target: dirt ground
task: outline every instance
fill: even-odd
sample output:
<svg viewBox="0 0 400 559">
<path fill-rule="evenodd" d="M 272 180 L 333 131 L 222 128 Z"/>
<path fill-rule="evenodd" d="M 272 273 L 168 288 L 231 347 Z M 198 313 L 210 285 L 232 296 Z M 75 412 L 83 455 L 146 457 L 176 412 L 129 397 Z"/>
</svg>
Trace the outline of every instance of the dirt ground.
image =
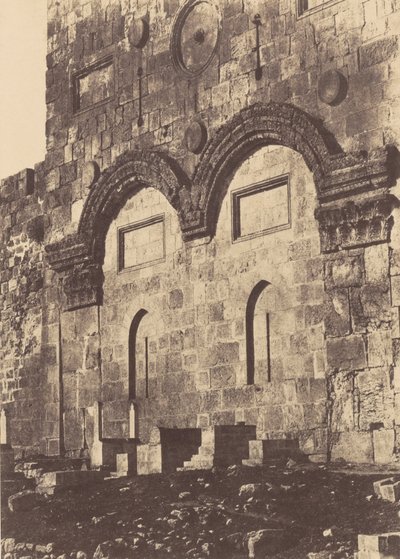
<svg viewBox="0 0 400 559">
<path fill-rule="evenodd" d="M 2 513 L 2 538 L 14 537 L 16 541 L 45 545 L 53 541 L 55 557 L 64 553 L 73 559 L 80 550 L 90 559 L 96 550 L 95 557 L 151 559 L 167 557 L 192 559 L 207 557 L 241 559 L 248 557 L 248 532 L 264 529 L 264 544 L 258 548 L 258 556 L 285 559 L 306 558 L 309 552 L 327 552 L 319 557 L 350 558 L 357 548 L 357 535 L 400 530 L 400 503 L 390 504 L 373 496 L 373 481 L 387 477 L 387 472 L 345 466 L 340 470 L 336 467 L 295 465 L 291 468 L 265 467 L 250 468 L 237 466 L 215 471 L 199 471 L 106 480 L 102 483 L 73 490 L 39 500 L 32 510 L 12 514 L 7 507 L 7 495 L 3 494 Z M 239 491 L 244 484 L 255 484 L 245 490 Z M 393 477 L 400 479 L 400 471 Z"/>
</svg>

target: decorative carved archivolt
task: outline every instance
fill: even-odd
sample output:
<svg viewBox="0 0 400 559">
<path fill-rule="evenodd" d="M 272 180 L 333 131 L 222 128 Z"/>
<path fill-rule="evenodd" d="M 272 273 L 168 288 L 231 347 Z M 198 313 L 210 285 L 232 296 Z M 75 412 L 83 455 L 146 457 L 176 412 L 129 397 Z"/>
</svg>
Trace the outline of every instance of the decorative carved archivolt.
<svg viewBox="0 0 400 559">
<path fill-rule="evenodd" d="M 313 174 L 318 198 L 321 205 L 336 203 L 335 209 L 319 208 L 316 213 L 320 226 L 323 250 L 327 251 L 362 243 L 386 239 L 390 229 L 390 216 L 393 200 L 389 202 L 385 193 L 392 184 L 390 168 L 391 149 L 383 149 L 367 154 L 345 154 L 329 132 L 317 121 L 296 107 L 286 104 L 257 104 L 243 110 L 215 133 L 203 149 L 199 164 L 190 179 L 177 162 L 162 151 L 138 151 L 125 153 L 93 185 L 87 198 L 76 234 L 46 248 L 50 266 L 62 274 L 67 309 L 101 302 L 102 266 L 106 233 L 110 224 L 129 197 L 142 187 L 149 186 L 159 189 L 177 212 L 184 240 L 189 240 L 203 236 L 213 235 L 222 201 L 227 191 L 232 174 L 243 160 L 260 147 L 270 144 L 277 144 L 291 148 L 300 153 Z M 380 197 L 344 204 L 342 200 L 367 191 L 372 192 L 379 189 Z"/>
</svg>

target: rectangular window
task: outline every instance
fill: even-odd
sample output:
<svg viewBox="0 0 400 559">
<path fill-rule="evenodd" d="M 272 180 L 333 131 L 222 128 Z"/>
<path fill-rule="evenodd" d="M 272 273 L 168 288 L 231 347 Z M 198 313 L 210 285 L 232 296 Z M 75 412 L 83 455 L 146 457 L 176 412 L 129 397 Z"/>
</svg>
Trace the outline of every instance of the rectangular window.
<svg viewBox="0 0 400 559">
<path fill-rule="evenodd" d="M 335 4 L 343 0 L 297 0 L 297 13 L 299 17 L 303 15 L 307 15 L 324 8 Z"/>
<path fill-rule="evenodd" d="M 73 78 L 74 102 L 74 111 L 78 111 L 87 109 L 102 102 L 109 100 L 114 94 L 114 69 L 112 56 L 103 59 L 75 74 Z"/>
<path fill-rule="evenodd" d="M 118 271 L 128 270 L 143 267 L 163 261 L 165 258 L 165 238 L 164 215 L 159 215 L 146 220 L 129 225 L 118 230 Z"/>
<path fill-rule="evenodd" d="M 240 240 L 270 233 L 290 227 L 290 194 L 289 177 L 286 175 L 271 180 L 255 184 L 239 190 L 232 193 L 233 240 Z"/>
</svg>

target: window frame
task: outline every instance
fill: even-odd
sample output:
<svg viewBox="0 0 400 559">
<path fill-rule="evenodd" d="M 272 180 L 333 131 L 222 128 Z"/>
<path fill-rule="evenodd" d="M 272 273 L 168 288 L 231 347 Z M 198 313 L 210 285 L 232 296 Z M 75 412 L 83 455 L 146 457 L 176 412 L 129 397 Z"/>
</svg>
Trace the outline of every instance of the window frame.
<svg viewBox="0 0 400 559">
<path fill-rule="evenodd" d="M 232 223 L 231 230 L 233 243 L 239 242 L 274 233 L 283 230 L 290 229 L 292 224 L 291 215 L 291 199 L 290 178 L 290 174 L 284 174 L 273 178 L 257 182 L 235 190 L 231 194 L 231 215 Z M 240 199 L 260 192 L 272 190 L 281 186 L 287 186 L 287 207 L 288 211 L 287 218 L 287 223 L 271 227 L 245 235 L 241 235 L 240 204 Z"/>
<path fill-rule="evenodd" d="M 115 97 L 116 79 L 116 71 L 114 59 L 114 54 L 109 55 L 99 59 L 93 63 L 86 66 L 79 70 L 75 71 L 72 75 L 72 87 L 73 109 L 73 114 L 80 114 L 107 103 Z M 97 102 L 85 107 L 81 107 L 80 102 L 80 80 L 85 77 L 98 70 L 99 70 L 111 66 L 113 74 L 112 79 L 112 91 L 109 96 Z"/>
<path fill-rule="evenodd" d="M 119 227 L 117 230 L 117 273 L 123 273 L 148 267 L 165 261 L 166 259 L 165 219 L 165 214 L 163 213 L 143 220 Z M 162 223 L 162 248 L 163 256 L 146 262 L 127 267 L 124 264 L 125 234 L 157 223 Z"/>
<path fill-rule="evenodd" d="M 308 16 L 321 10 L 326 9 L 338 3 L 344 0 L 330 0 L 326 3 L 322 3 L 312 8 L 304 8 L 302 4 L 309 0 L 296 0 L 296 9 L 297 19 L 303 18 Z"/>
</svg>

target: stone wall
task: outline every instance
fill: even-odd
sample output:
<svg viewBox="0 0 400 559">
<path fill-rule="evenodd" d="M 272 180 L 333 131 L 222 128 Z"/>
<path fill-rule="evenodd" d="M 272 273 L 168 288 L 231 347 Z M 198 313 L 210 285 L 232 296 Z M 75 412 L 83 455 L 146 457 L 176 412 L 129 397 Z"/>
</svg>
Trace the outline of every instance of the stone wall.
<svg viewBox="0 0 400 559">
<path fill-rule="evenodd" d="M 258 426 L 259 436 L 280 437 L 301 432 L 309 454 L 323 453 L 325 449 L 326 409 L 325 358 L 322 309 L 324 300 L 323 273 L 317 224 L 313 216 L 316 200 L 313 180 L 300 155 L 287 148 L 266 148 L 259 150 L 241 165 L 232 180 L 221 209 L 215 238 L 183 244 L 176 213 L 161 194 L 153 189 L 142 190 L 128 201 L 110 227 L 106 238 L 104 267 L 104 300 L 101 314 L 102 362 L 102 399 L 104 403 L 105 437 L 128 436 L 128 367 L 129 331 L 132 320 L 141 309 L 148 311 L 138 329 L 137 343 L 139 439 L 148 443 L 151 427 L 205 427 L 216 424 L 234 424 L 240 420 Z M 282 231 L 232 242 L 231 193 L 252 183 L 279 177 L 285 173 L 290 175 L 292 227 Z M 117 230 L 123 226 L 160 214 L 165 214 L 165 234 L 166 256 L 163 262 L 118 273 Z M 266 365 L 253 386 L 247 384 L 246 341 L 246 307 L 254 287 L 263 280 L 269 283 L 265 290 L 264 321 L 266 311 L 270 312 L 271 382 L 267 379 Z M 149 398 L 144 397 L 143 340 L 148 336 Z M 266 344 L 265 332 L 262 340 L 255 340 L 256 345 Z"/>
<path fill-rule="evenodd" d="M 0 373 L 2 396 L 2 402 L 8 414 L 9 437 L 17 453 L 31 448 L 35 453 L 41 450 L 41 433 L 45 419 L 42 406 L 43 390 L 47 379 L 43 377 L 41 347 L 46 335 L 42 327 L 44 295 L 43 241 L 44 237 L 45 219 L 40 201 L 43 177 L 43 166 L 37 166 L 35 175 L 33 169 L 27 169 L 1 182 L 1 201 L 0 210 L 1 232 L 0 267 L 1 288 L 0 301 L 1 319 L 0 323 L 1 343 Z"/>
<path fill-rule="evenodd" d="M 214 3 L 219 24 L 216 49 L 203 71 L 188 75 L 173 50 L 172 29 L 179 24 L 184 3 L 174 0 L 144 2 L 140 0 L 50 0 L 48 25 L 46 159 L 37 169 L 34 193 L 22 193 L 26 175 L 8 178 L 2 187 L 1 215 L 7 225 L 2 232 L 2 369 L 3 397 L 13 417 L 14 446 L 54 454 L 65 449 L 74 454 L 93 441 L 94 402 L 103 401 L 105 436 L 127 436 L 129 385 L 129 328 L 137 310 L 148 311 L 139 326 L 138 393 L 140 436 L 146 441 L 154 422 L 166 427 L 192 427 L 240 421 L 257 425 L 259 437 L 301 434 L 301 447 L 309 454 L 386 462 L 391 460 L 399 414 L 399 237 L 393 172 L 391 144 L 398 145 L 400 105 L 398 42 L 400 7 L 397 2 L 343 0 L 297 17 L 296 0 L 219 0 Z M 261 179 L 290 173 L 292 226 L 266 235 L 231 242 L 231 192 Z M 165 213 L 166 234 L 165 261 L 117 274 L 117 227 Z M 269 313 L 271 334 L 268 366 L 260 325 L 255 333 L 255 385 L 247 385 L 246 304 L 260 281 L 268 283 L 254 308 L 259 322 Z M 340 97 L 326 103 L 324 81 L 332 78 L 331 70 L 340 70 Z M 148 398 L 144 397 L 143 340 L 148 344 Z M 276 142 L 287 147 L 276 151 L 263 147 Z M 262 372 L 266 364 L 272 378 L 264 384 Z M 255 14 L 259 13 L 259 45 L 257 39 Z M 258 45 L 261 69 L 256 66 Z M 45 244 L 48 256 L 40 260 Z"/>
<path fill-rule="evenodd" d="M 399 106 L 398 100 L 398 45 L 399 11 L 396 3 L 371 0 L 362 3 L 344 0 L 317 12 L 296 18 L 296 0 L 240 1 L 217 1 L 221 19 L 219 44 L 214 59 L 202 74 L 189 80 L 174 68 L 170 47 L 171 32 L 181 1 L 152 2 L 105 0 L 91 2 L 63 0 L 49 3 L 47 94 L 48 191 L 56 189 L 65 194 L 65 211 L 52 215 L 52 238 L 56 239 L 76 229 L 82 204 L 87 194 L 85 164 L 93 160 L 103 169 L 107 169 L 119 155 L 130 149 L 158 147 L 178 160 L 190 177 L 201 157 L 187 150 L 183 136 L 191 119 L 203 119 L 210 137 L 224 123 L 242 109 L 259 101 L 288 102 L 321 120 L 345 151 L 369 150 L 398 141 Z M 90 109 L 75 112 L 71 92 L 71 76 L 109 56 L 114 56 L 114 92 L 109 101 L 97 104 Z M 348 80 L 348 95 L 337 107 L 326 104 L 318 98 L 318 80 L 322 72 L 339 69 Z M 130 40 L 132 24 L 142 17 L 148 17 L 150 29 L 149 40 L 143 48 L 135 48 Z M 253 16 L 258 13 L 261 18 L 260 36 L 261 80 L 255 80 L 256 54 L 252 51 L 256 38 Z M 138 126 L 139 94 L 138 67 L 143 68 L 142 91 L 143 126 Z"/>
</svg>

